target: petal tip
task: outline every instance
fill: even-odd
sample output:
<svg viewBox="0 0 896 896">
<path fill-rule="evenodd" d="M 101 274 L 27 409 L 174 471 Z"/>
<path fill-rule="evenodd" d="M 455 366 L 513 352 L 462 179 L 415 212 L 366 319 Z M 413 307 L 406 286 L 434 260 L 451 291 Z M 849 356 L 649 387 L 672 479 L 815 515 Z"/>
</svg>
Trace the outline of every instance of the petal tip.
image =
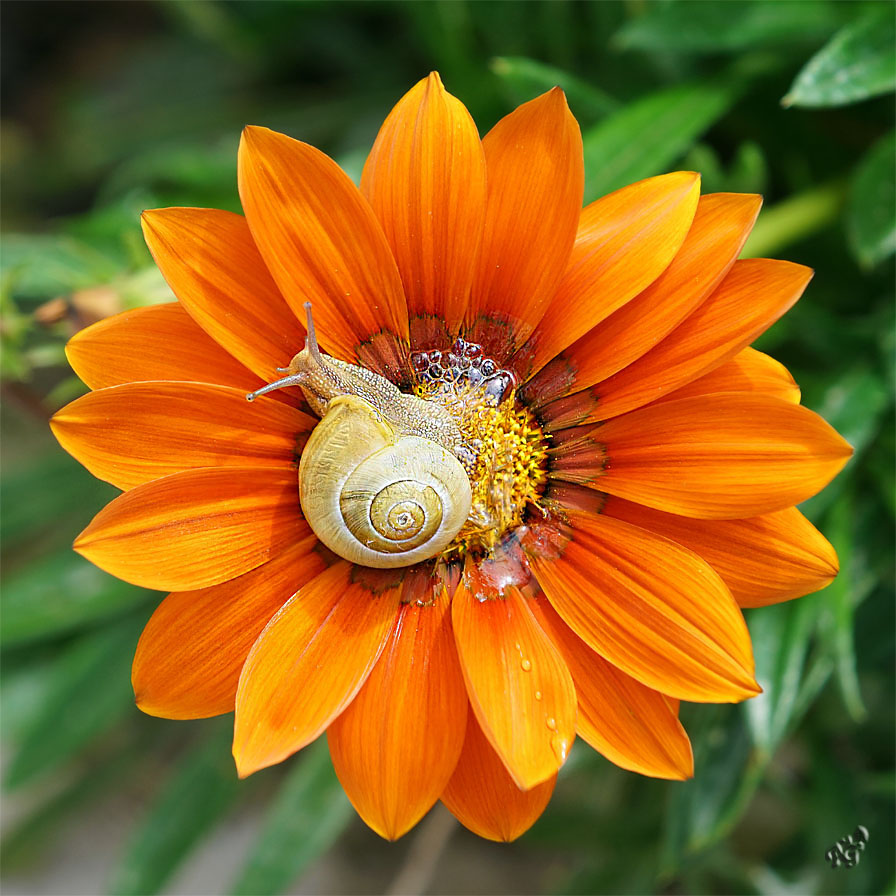
<svg viewBox="0 0 896 896">
<path fill-rule="evenodd" d="M 724 203 L 724 207 L 729 214 L 742 215 L 744 220 L 752 225 L 755 221 L 760 211 L 765 198 L 760 194 L 754 193 L 732 193 L 720 192 L 706 195 L 704 199 L 712 197 L 718 202 Z"/>
<path fill-rule="evenodd" d="M 382 825 L 376 826 L 371 825 L 370 822 L 364 819 L 367 824 L 381 837 L 388 842 L 393 843 L 397 841 L 402 837 L 413 827 L 415 823 L 407 824 L 400 824 L 396 821 L 384 821 Z"/>
<path fill-rule="evenodd" d="M 544 95 L 554 108 L 566 114 L 572 115 L 569 108 L 568 101 L 564 90 L 558 85 L 552 88 Z"/>
<path fill-rule="evenodd" d="M 700 184 L 702 180 L 702 176 L 700 172 L 689 170 L 680 170 L 664 176 L 670 179 L 679 179 L 690 185 Z"/>
<path fill-rule="evenodd" d="M 566 95 L 563 89 L 559 86 L 555 86 L 518 107 L 515 112 L 526 107 L 531 109 L 542 108 L 556 114 L 571 116 Z"/>
<path fill-rule="evenodd" d="M 141 228 L 148 245 L 153 249 L 153 245 L 150 240 L 158 240 L 162 238 L 166 223 L 166 219 L 170 221 L 171 213 L 177 210 L 170 208 L 152 208 L 150 209 L 145 209 L 141 212 L 140 219 Z"/>
<path fill-rule="evenodd" d="M 241 133 L 240 142 L 240 149 L 253 149 L 259 145 L 266 137 L 275 133 L 268 128 L 256 125 L 245 125 Z"/>
<path fill-rule="evenodd" d="M 78 355 L 81 349 L 81 344 L 89 327 L 80 330 L 71 337 L 66 344 L 64 350 L 66 359 L 71 367 L 75 368 L 75 363 L 73 363 L 73 357 Z"/>
<path fill-rule="evenodd" d="M 139 690 L 135 687 L 135 694 L 134 701 L 136 708 L 145 714 L 155 718 L 171 719 L 176 717 L 170 714 L 165 712 L 164 708 L 154 703 L 149 695 L 142 688 Z"/>
<path fill-rule="evenodd" d="M 673 781 L 686 781 L 694 778 L 695 768 L 693 754 L 689 740 L 687 743 L 688 748 L 687 753 L 683 755 L 669 756 L 668 765 L 662 769 L 661 777 L 666 780 Z"/>
<path fill-rule="evenodd" d="M 235 744 L 232 751 L 238 778 L 242 780 L 246 779 L 257 771 L 264 767 L 264 764 L 254 763 L 249 763 L 238 749 Z"/>
<path fill-rule="evenodd" d="M 836 551 L 830 543 L 825 540 L 826 550 L 824 550 L 824 554 L 819 556 L 819 561 L 827 567 L 823 572 L 823 577 L 827 579 L 829 584 L 840 573 L 840 567 L 839 558 Z"/>
</svg>

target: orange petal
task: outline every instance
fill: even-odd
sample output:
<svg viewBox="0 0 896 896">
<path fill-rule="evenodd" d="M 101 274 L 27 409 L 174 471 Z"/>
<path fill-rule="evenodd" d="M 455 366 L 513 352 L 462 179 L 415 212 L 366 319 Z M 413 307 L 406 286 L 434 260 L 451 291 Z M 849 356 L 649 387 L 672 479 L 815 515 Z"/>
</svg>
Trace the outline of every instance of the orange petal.
<svg viewBox="0 0 896 896">
<path fill-rule="evenodd" d="M 565 760 L 574 737 L 576 713 L 575 691 L 570 674 L 557 650 L 538 625 L 526 601 L 515 587 L 508 587 L 503 598 L 478 600 L 476 586 L 468 580 L 474 573 L 469 565 L 463 583 L 455 594 L 452 604 L 452 618 L 458 650 L 471 704 L 480 724 L 518 786 L 528 789 L 552 777 Z"/>
<path fill-rule="evenodd" d="M 706 374 L 660 399 L 665 401 L 724 392 L 758 392 L 796 404 L 800 402 L 800 390 L 786 367 L 768 355 L 749 347 L 742 350 L 730 360 Z"/>
<path fill-rule="evenodd" d="M 260 380 L 207 335 L 176 302 L 122 312 L 78 332 L 67 344 L 66 353 L 69 362 L 79 377 L 93 390 L 130 382 L 170 380 L 203 382 L 232 386 L 248 391 L 258 387 Z"/>
<path fill-rule="evenodd" d="M 485 216 L 486 192 L 485 159 L 476 126 L 463 104 L 445 91 L 437 73 L 430 74 L 403 97 L 385 120 L 366 163 L 360 186 L 379 219 L 401 274 L 411 320 L 411 343 L 414 348 L 432 348 L 435 333 L 457 335 L 466 310 Z"/>
<path fill-rule="evenodd" d="M 284 547 L 306 536 L 308 529 L 300 513 L 295 469 L 231 468 L 191 470 L 135 487 L 106 506 L 76 539 L 74 548 L 98 567 L 130 583 L 160 590 L 184 590 L 208 587 L 239 576 L 275 557 Z"/>
<path fill-rule="evenodd" d="M 753 659 L 749 634 L 740 612 L 723 581 L 711 567 L 697 555 L 668 540 L 618 520 L 572 512 L 573 537 L 555 560 L 530 550 L 530 562 L 537 579 L 554 608 L 575 633 L 606 660 L 649 687 L 678 698 L 700 702 L 735 702 L 759 693 L 753 674 Z"/>
<path fill-rule="evenodd" d="M 688 736 L 665 696 L 630 677 L 602 658 L 583 642 L 560 618 L 547 600 L 539 599 L 532 604 L 537 619 L 563 655 L 575 682 L 578 707 L 577 733 L 595 749 L 620 767 L 653 777 L 682 780 L 693 776 L 693 757 Z"/>
<path fill-rule="evenodd" d="M 650 286 L 567 348 L 525 387 L 524 393 L 530 402 L 540 404 L 565 393 L 586 387 L 605 379 L 630 364 L 659 342 L 708 297 L 731 268 L 753 226 L 761 204 L 761 197 L 747 194 L 709 194 L 700 198 L 691 227 L 679 251 L 671 263 Z"/>
<path fill-rule="evenodd" d="M 240 466 L 287 468 L 296 461 L 296 436 L 309 431 L 318 421 L 282 403 L 262 398 L 250 404 L 241 389 L 193 383 L 155 382 L 126 384 L 93 392 L 67 405 L 53 417 L 50 424 L 59 443 L 96 476 L 126 490 L 173 473 L 201 467 Z"/>
<path fill-rule="evenodd" d="M 811 593 L 827 586 L 837 574 L 839 567 L 835 551 L 825 538 L 795 507 L 748 519 L 703 521 L 690 519 L 651 509 L 611 496 L 606 501 L 602 512 L 673 540 L 700 555 L 720 574 L 741 607 L 763 606 Z"/>
<path fill-rule="evenodd" d="M 243 133 L 238 159 L 240 195 L 252 235 L 281 292 L 298 317 L 304 319 L 303 303 L 312 301 L 319 343 L 328 351 L 344 359 L 360 358 L 395 376 L 400 360 L 394 337 L 408 341 L 407 311 L 398 270 L 382 231 L 370 206 L 338 165 L 315 148 L 265 128 L 247 127 Z M 384 331 L 387 335 L 362 348 L 363 344 Z"/>
<path fill-rule="evenodd" d="M 551 476 L 591 486 L 659 510 L 704 519 L 730 519 L 760 515 L 801 503 L 824 487 L 844 467 L 853 449 L 819 416 L 806 408 L 760 394 L 725 393 L 658 403 L 590 428 L 569 429 L 556 438 Z M 565 442 L 567 432 L 573 440 Z"/>
<path fill-rule="evenodd" d="M 427 606 L 404 602 L 387 645 L 358 695 L 327 731 L 334 768 L 351 801 L 365 822 L 382 836 L 393 841 L 408 831 L 435 804 L 455 769 L 463 744 L 468 702 L 451 630 L 449 597 L 443 586 L 437 598 Z"/>
<path fill-rule="evenodd" d="M 239 676 L 253 643 L 276 612 L 295 592 L 324 569 L 326 562 L 313 550 L 319 542 L 310 532 L 304 539 L 288 545 L 271 561 L 235 579 L 209 588 L 169 594 L 147 623 L 139 642 L 133 664 L 132 679 L 138 707 L 150 715 L 174 719 L 202 718 L 233 711 Z"/>
<path fill-rule="evenodd" d="M 515 359 L 515 367 L 528 377 L 577 339 L 644 290 L 666 269 L 681 247 L 694 219 L 700 192 L 700 177 L 692 172 L 677 172 L 648 179 L 616 191 L 590 204 L 582 212 L 575 242 L 566 271 L 547 312 L 530 340 Z"/>
<path fill-rule="evenodd" d="M 563 400 L 544 408 L 542 414 L 551 429 L 597 420 L 606 420 L 653 401 L 710 371 L 738 353 L 784 314 L 799 298 L 812 276 L 812 271 L 806 267 L 787 262 L 764 259 L 749 259 L 736 262 L 731 271 L 714 293 L 686 320 L 660 343 L 632 364 L 590 390 L 596 405 L 582 421 L 577 411 L 574 419 L 562 410 Z"/>
<path fill-rule="evenodd" d="M 472 710 L 468 718 L 463 749 L 454 773 L 441 797 L 442 801 L 464 826 L 483 838 L 496 841 L 509 842 L 524 834 L 539 817 L 550 800 L 556 780 L 556 775 L 528 790 L 519 789 L 480 727 Z"/>
<path fill-rule="evenodd" d="M 270 622 L 254 644 L 242 671 L 237 692 L 233 752 L 240 778 L 281 761 L 317 738 L 354 698 L 368 676 L 394 627 L 399 607 L 400 587 L 391 587 L 377 593 L 353 579 L 354 566 L 340 560 L 301 589 Z"/>
<path fill-rule="evenodd" d="M 525 341 L 543 316 L 559 284 L 573 247 L 582 205 L 584 186 L 584 164 L 580 131 L 560 88 L 555 89 L 521 106 L 498 122 L 483 140 L 488 176 L 488 197 L 481 253 L 473 286 L 468 317 L 471 339 L 484 346 L 487 354 L 501 362 Z"/>
<path fill-rule="evenodd" d="M 156 262 L 172 289 L 188 312 L 211 337 L 264 381 L 277 379 L 276 367 L 285 367 L 304 344 L 305 330 L 281 295 L 258 251 L 243 217 L 226 211 L 196 208 L 167 208 L 143 212 L 142 219 L 144 236 Z"/>
</svg>

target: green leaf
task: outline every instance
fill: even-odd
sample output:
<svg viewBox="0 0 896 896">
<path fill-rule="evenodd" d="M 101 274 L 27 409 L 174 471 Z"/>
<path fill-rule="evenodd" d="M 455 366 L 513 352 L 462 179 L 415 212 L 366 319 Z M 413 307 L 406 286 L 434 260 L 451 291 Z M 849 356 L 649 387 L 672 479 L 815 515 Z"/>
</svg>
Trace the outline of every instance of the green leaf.
<svg viewBox="0 0 896 896">
<path fill-rule="evenodd" d="M 749 141 L 740 144 L 729 168 L 726 190 L 730 192 L 746 192 L 761 193 L 766 190 L 769 178 L 769 166 L 761 147 L 756 143 Z"/>
<path fill-rule="evenodd" d="M 856 608 L 871 592 L 877 583 L 875 573 L 866 565 L 858 562 L 853 546 L 855 542 L 854 525 L 854 502 L 851 495 L 847 495 L 832 505 L 826 517 L 831 541 L 837 552 L 840 563 L 840 574 L 823 593 L 822 598 L 826 612 L 820 615 L 820 626 L 823 642 L 829 646 L 834 655 L 836 664 L 836 678 L 845 707 L 853 720 L 860 721 L 865 717 L 866 711 L 861 695 L 856 668 L 854 640 L 854 613 Z"/>
<path fill-rule="evenodd" d="M 832 226 L 840 214 L 844 199 L 844 186 L 838 182 L 820 185 L 793 196 L 763 210 L 742 251 L 742 258 L 773 256 L 790 245 Z"/>
<path fill-rule="evenodd" d="M 3 742 L 10 745 L 18 744 L 25 732 L 34 726 L 34 721 L 41 712 L 50 689 L 53 677 L 53 665 L 46 661 L 46 651 L 32 650 L 17 655 L 18 663 L 10 661 L 10 652 L 6 653 L 3 659 L 2 687 L 0 687 L 0 706 L 2 706 L 3 728 Z"/>
<path fill-rule="evenodd" d="M 231 891 L 236 896 L 284 893 L 306 868 L 329 848 L 353 817 L 353 812 L 332 768 L 325 738 L 320 738 L 315 744 L 307 748 L 293 770 L 286 777 L 246 863 Z"/>
<path fill-rule="evenodd" d="M 868 269 L 896 252 L 896 132 L 892 132 L 877 143 L 859 163 L 852 183 L 846 215 L 847 231 L 851 248 L 859 263 Z"/>
<path fill-rule="evenodd" d="M 197 843 L 215 826 L 245 787 L 240 785 L 230 752 L 231 722 L 229 718 L 218 725 L 216 732 L 186 755 L 176 767 L 139 825 L 123 858 L 113 874 L 108 892 L 117 896 L 146 896 L 158 893 Z"/>
<path fill-rule="evenodd" d="M 862 454 L 878 432 L 883 422 L 883 416 L 889 407 L 891 396 L 888 384 L 867 367 L 859 366 L 843 374 L 829 389 L 822 404 L 817 410 L 855 449 L 855 457 L 849 462 L 854 465 L 858 456 Z"/>
<path fill-rule="evenodd" d="M 586 178 L 585 195 L 586 202 L 638 180 L 666 172 L 689 148 L 696 139 L 726 113 L 736 99 L 737 89 L 721 81 L 714 84 L 696 84 L 676 87 L 650 94 L 630 104 L 583 133 Z"/>
<path fill-rule="evenodd" d="M 84 242 L 68 236 L 9 234 L 4 236 L 2 271 L 10 274 L 15 292 L 37 298 L 48 298 L 109 281 L 119 273 L 119 260 L 110 258 Z"/>
<path fill-rule="evenodd" d="M 59 635 L 130 609 L 146 601 L 154 593 L 125 583 L 105 573 L 66 547 L 50 556 L 37 557 L 21 570 L 8 576 L 4 583 L 0 621 L 0 647 L 16 646 Z"/>
<path fill-rule="evenodd" d="M 754 47 L 769 47 L 810 42 L 829 35 L 841 22 L 833 4 L 808 0 L 730 0 L 724 3 L 687 0 L 683 2 L 653 4 L 645 16 L 629 21 L 614 37 L 614 44 L 621 49 L 635 49 L 655 51 L 700 54 L 731 53 Z"/>
<path fill-rule="evenodd" d="M 107 200 L 108 206 L 95 208 L 85 220 L 95 234 L 112 236 L 129 226 L 139 230 L 140 206 L 145 207 L 147 202 L 156 201 L 155 194 L 180 195 L 185 202 L 203 199 L 231 204 L 237 203 L 235 185 L 238 132 L 211 145 L 175 143 L 168 146 L 153 144 L 148 151 L 134 155 L 116 168 L 104 183 L 100 200 Z M 87 239 L 87 234 L 82 229 L 74 235 Z"/>
<path fill-rule="evenodd" d="M 619 108 L 619 102 L 608 94 L 573 75 L 560 69 L 530 59 L 519 57 L 498 57 L 492 61 L 491 68 L 504 85 L 515 104 L 523 103 L 556 86 L 563 88 L 573 113 L 581 124 L 588 124 L 596 121 Z"/>
<path fill-rule="evenodd" d="M 16 753 L 6 772 L 5 785 L 12 789 L 61 764 L 129 713 L 136 713 L 130 681 L 130 667 L 134 649 L 143 620 L 129 618 L 77 641 L 54 661 L 43 704 L 23 733 Z"/>
<path fill-rule="evenodd" d="M 53 843 L 53 838 L 62 824 L 70 818 L 84 812 L 94 802 L 133 773 L 135 752 L 119 751 L 111 760 L 95 763 L 85 773 L 30 811 L 3 836 L 2 851 L 4 867 L 7 873 L 18 868 L 36 865 Z"/>
<path fill-rule="evenodd" d="M 694 710 L 683 706 L 683 720 L 691 734 L 694 748 L 695 776 L 689 781 L 675 785 L 670 794 L 661 853 L 661 865 L 667 873 L 675 871 L 684 856 L 707 848 L 725 836 L 736 824 L 760 780 L 764 764 L 756 761 L 752 751 L 749 731 L 739 707 L 698 705 Z M 696 719 L 690 720 L 692 712 L 696 713 Z"/>
<path fill-rule="evenodd" d="M 701 193 L 724 192 L 736 192 L 761 193 L 766 189 L 768 180 L 768 166 L 761 149 L 756 143 L 746 142 L 739 145 L 734 157 L 726 169 L 715 150 L 705 143 L 698 143 L 691 148 L 683 159 L 683 167 L 688 170 L 694 170 L 701 174 Z"/>
<path fill-rule="evenodd" d="M 801 688 L 803 671 L 818 616 L 819 597 L 810 596 L 789 603 L 750 610 L 747 615 L 754 651 L 757 679 L 763 692 L 745 703 L 746 716 L 754 742 L 769 757 L 798 720 L 796 714 Z"/>
<path fill-rule="evenodd" d="M 65 532 L 64 521 L 73 520 L 75 525 L 83 527 L 91 515 L 118 493 L 113 487 L 96 480 L 68 455 L 56 448 L 29 458 L 22 458 L 16 465 L 6 464 L 0 482 L 0 501 L 3 507 L 3 513 L 0 519 L 0 541 L 6 551 L 22 544 L 30 545 L 38 535 L 46 538 L 47 529 L 51 527 L 66 541 L 70 542 L 69 533 Z M 78 528 L 72 528 L 70 538 L 77 534 Z"/>
<path fill-rule="evenodd" d="M 692 170 L 701 174 L 701 192 L 708 193 L 723 191 L 727 176 L 718 154 L 714 148 L 705 143 L 700 142 L 691 147 L 682 160 L 682 167 L 687 170 Z"/>
<path fill-rule="evenodd" d="M 817 520 L 850 488 L 850 481 L 863 464 L 865 452 L 883 426 L 884 418 L 890 406 L 891 397 L 887 384 L 865 366 L 855 368 L 841 375 L 827 391 L 821 404 L 813 409 L 832 425 L 854 449 L 854 454 L 838 477 L 821 492 L 803 504 L 801 508 L 810 519 Z"/>
<path fill-rule="evenodd" d="M 861 18 L 838 31 L 824 47 L 810 59 L 799 73 L 782 102 L 783 106 L 815 107 L 841 106 L 892 91 L 896 86 L 896 22 L 891 4 L 887 3 L 877 7 Z"/>
</svg>

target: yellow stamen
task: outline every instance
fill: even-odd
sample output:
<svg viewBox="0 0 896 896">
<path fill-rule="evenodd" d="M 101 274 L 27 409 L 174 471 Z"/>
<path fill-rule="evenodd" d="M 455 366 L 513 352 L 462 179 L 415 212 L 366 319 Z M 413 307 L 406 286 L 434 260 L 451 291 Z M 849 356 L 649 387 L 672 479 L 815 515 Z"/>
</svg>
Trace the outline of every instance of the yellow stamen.
<svg viewBox="0 0 896 896">
<path fill-rule="evenodd" d="M 515 390 L 496 406 L 483 388 L 467 386 L 446 389 L 444 384 L 422 383 L 415 388 L 417 396 L 442 404 L 452 413 L 470 449 L 470 461 L 466 464 L 472 487 L 473 499 L 470 517 L 443 555 L 447 559 L 462 557 L 468 553 L 489 554 L 507 531 L 521 524 L 527 505 L 537 505 L 546 477 L 547 444 L 545 435 L 529 411 L 515 400 Z"/>
</svg>

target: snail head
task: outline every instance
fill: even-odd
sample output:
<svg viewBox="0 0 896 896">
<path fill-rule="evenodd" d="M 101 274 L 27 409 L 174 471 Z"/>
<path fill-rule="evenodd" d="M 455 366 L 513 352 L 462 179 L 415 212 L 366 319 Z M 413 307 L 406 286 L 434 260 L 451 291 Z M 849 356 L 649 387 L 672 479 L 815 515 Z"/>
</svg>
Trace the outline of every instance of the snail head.
<svg viewBox="0 0 896 896">
<path fill-rule="evenodd" d="M 307 301 L 304 305 L 307 314 L 306 331 L 306 340 L 304 348 L 294 356 L 287 368 L 277 368 L 277 371 L 288 375 L 246 395 L 246 399 L 251 402 L 259 396 L 285 387 L 298 386 L 313 393 L 320 395 L 328 391 L 325 386 L 332 378 L 327 364 L 319 349 L 313 320 L 311 303 Z"/>
</svg>

